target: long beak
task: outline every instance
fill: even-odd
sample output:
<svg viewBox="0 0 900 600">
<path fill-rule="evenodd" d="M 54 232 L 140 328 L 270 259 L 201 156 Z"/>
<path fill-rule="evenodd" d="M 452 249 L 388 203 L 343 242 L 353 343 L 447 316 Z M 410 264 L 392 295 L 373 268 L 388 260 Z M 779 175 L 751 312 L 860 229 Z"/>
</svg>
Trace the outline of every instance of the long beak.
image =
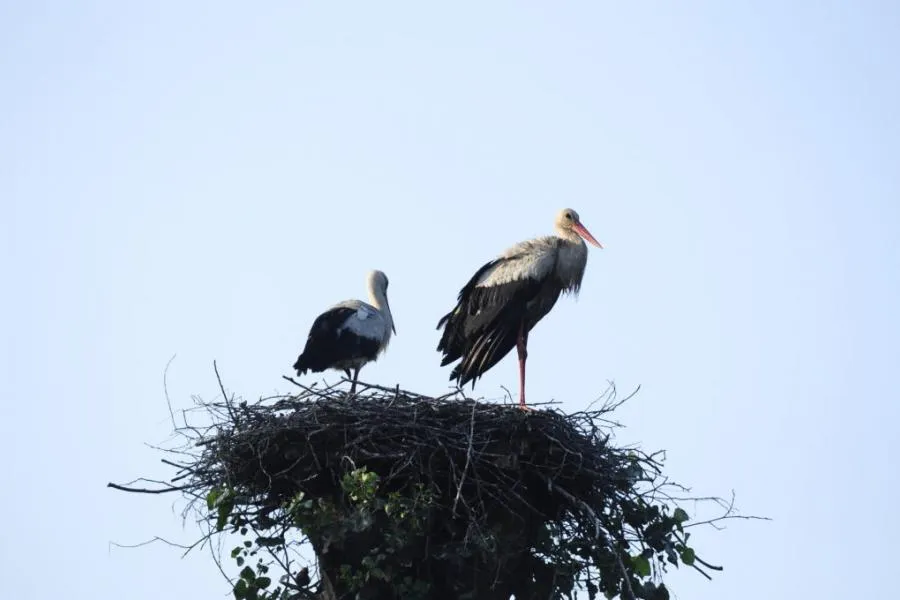
<svg viewBox="0 0 900 600">
<path fill-rule="evenodd" d="M 392 332 L 395 336 L 397 334 L 396 329 L 394 323 L 393 315 L 390 309 L 389 301 L 387 299 L 386 294 L 384 300 L 385 302 L 385 306 L 387 310 L 388 314 L 390 314 Z"/>
<path fill-rule="evenodd" d="M 580 222 L 576 222 L 572 227 L 580 236 L 590 243 L 601 249 L 604 248 Z"/>
</svg>

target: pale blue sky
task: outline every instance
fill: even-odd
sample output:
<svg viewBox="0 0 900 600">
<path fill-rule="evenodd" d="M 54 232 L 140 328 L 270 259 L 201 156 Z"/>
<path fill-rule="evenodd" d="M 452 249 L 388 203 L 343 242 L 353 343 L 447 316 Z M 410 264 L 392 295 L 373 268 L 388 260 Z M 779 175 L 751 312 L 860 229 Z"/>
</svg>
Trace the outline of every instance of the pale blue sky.
<svg viewBox="0 0 900 600">
<path fill-rule="evenodd" d="M 182 525 L 171 497 L 138 497 L 107 490 L 105 482 L 171 474 L 144 444 L 165 442 L 170 430 L 161 377 L 170 356 L 169 391 L 177 408 L 215 395 L 214 358 L 230 390 L 249 399 L 290 389 L 284 381 L 315 315 L 335 301 L 363 296 L 366 270 L 386 270 L 398 333 L 384 359 L 362 371 L 362 379 L 437 394 L 447 391 L 449 368 L 440 368 L 435 326 L 473 270 L 515 241 L 550 232 L 555 211 L 571 205 L 606 249 L 592 249 L 581 297 L 563 299 L 530 337 L 529 400 L 560 400 L 568 411 L 583 408 L 613 380 L 624 393 L 642 384 L 642 392 L 618 414 L 628 426 L 619 440 L 668 451 L 668 473 L 701 495 L 737 493 L 740 509 L 775 519 L 695 532 L 697 552 L 726 569 L 710 583 L 689 570 L 669 576 L 670 587 L 684 600 L 871 597 L 884 591 L 880 569 L 897 539 L 898 301 L 900 206 L 900 4 L 885 2 L 737 2 L 623 3 L 458 2 L 440 9 L 433 3 L 167 2 L 0 2 L 0 195 L 3 211 L 3 389 L 6 401 L 0 436 L 5 461 L 2 553 L 8 597 L 177 598 L 224 598 L 229 591 L 207 553 L 187 557 L 164 545 L 109 551 L 108 542 L 135 543 L 157 535 L 190 542 L 197 529 Z M 475 393 L 496 400 L 517 382 L 512 355 L 481 380 Z"/>
</svg>

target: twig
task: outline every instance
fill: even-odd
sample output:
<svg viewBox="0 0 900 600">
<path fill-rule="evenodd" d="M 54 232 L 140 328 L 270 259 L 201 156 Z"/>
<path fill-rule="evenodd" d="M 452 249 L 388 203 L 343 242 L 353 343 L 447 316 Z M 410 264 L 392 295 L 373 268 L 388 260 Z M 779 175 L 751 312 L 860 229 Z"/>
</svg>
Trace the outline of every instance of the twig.
<svg viewBox="0 0 900 600">
<path fill-rule="evenodd" d="M 452 511 L 455 517 L 456 511 L 456 507 L 461 495 L 466 475 L 471 461 L 473 448 L 475 420 L 475 413 L 477 406 L 473 401 L 470 422 L 469 440 L 466 455 L 466 460 L 458 486 L 456 495 L 454 501 Z"/>
<path fill-rule="evenodd" d="M 154 538 L 136 544 L 128 545 L 115 542 L 109 542 L 110 547 L 114 546 L 120 548 L 133 549 L 149 545 L 156 542 L 161 542 L 169 546 L 187 550 L 189 550 L 194 547 L 196 543 L 189 546 L 172 542 L 157 536 L 152 537 Z"/>
<path fill-rule="evenodd" d="M 183 486 L 176 486 L 160 489 L 137 488 L 127 487 L 109 482 L 106 486 L 112 488 L 122 491 L 149 494 L 160 494 L 184 490 L 190 489 L 192 487 L 190 483 Z"/>
<path fill-rule="evenodd" d="M 174 360 L 177 354 L 173 354 L 167 363 L 164 370 L 163 381 L 164 393 L 173 429 L 174 430 L 178 429 L 175 419 L 171 401 L 168 391 L 167 384 L 167 375 L 169 367 Z"/>
<path fill-rule="evenodd" d="M 223 400 L 227 409 L 228 413 L 232 420 L 234 420 L 234 415 L 231 404 L 229 400 L 220 375 L 218 370 L 216 360 L 213 361 L 214 369 L 220 390 L 223 396 Z"/>
</svg>

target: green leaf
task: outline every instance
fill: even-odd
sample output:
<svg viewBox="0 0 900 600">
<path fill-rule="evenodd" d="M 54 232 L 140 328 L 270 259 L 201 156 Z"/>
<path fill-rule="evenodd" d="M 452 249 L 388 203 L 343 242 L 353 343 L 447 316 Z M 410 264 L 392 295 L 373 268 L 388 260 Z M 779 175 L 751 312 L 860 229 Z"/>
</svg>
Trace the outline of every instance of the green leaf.
<svg viewBox="0 0 900 600">
<path fill-rule="evenodd" d="M 674 511 L 673 518 L 680 524 L 690 519 L 686 511 L 679 507 Z"/>
<path fill-rule="evenodd" d="M 695 557 L 695 553 L 692 548 L 686 547 L 681 552 L 681 559 L 684 564 L 689 566 L 693 565 Z"/>
<path fill-rule="evenodd" d="M 240 575 L 241 578 L 249 583 L 253 583 L 256 578 L 255 572 L 253 570 L 250 566 L 246 566 L 241 570 Z"/>
<path fill-rule="evenodd" d="M 229 516 L 233 507 L 233 503 L 226 501 L 218 504 L 218 513 L 216 525 L 217 531 L 222 531 L 227 522 Z"/>
<path fill-rule="evenodd" d="M 255 584 L 258 588 L 263 589 L 267 588 L 271 583 L 271 579 L 268 577 L 260 577 L 255 580 Z"/>
<path fill-rule="evenodd" d="M 217 508 L 218 510 L 216 527 L 218 531 L 222 531 L 233 508 L 234 504 L 233 500 L 234 494 L 231 490 L 213 490 L 207 497 L 207 503 L 210 509 Z"/>
<path fill-rule="evenodd" d="M 635 574 L 641 577 L 649 577 L 651 573 L 650 561 L 645 557 L 641 555 L 630 557 Z"/>
<path fill-rule="evenodd" d="M 236 559 L 237 566 L 239 567 L 243 565 L 245 561 L 246 560 L 242 557 L 238 556 Z"/>
<path fill-rule="evenodd" d="M 236 546 L 231 552 L 231 558 L 235 558 L 239 555 L 242 550 L 241 546 Z"/>
<path fill-rule="evenodd" d="M 233 593 L 236 599 L 237 600 L 244 600 L 247 596 L 247 592 L 248 588 L 246 580 L 240 579 L 235 585 L 233 589 Z"/>
<path fill-rule="evenodd" d="M 223 490 L 219 488 L 212 488 L 207 495 L 207 506 L 210 511 L 214 508 L 219 497 L 223 494 Z"/>
</svg>

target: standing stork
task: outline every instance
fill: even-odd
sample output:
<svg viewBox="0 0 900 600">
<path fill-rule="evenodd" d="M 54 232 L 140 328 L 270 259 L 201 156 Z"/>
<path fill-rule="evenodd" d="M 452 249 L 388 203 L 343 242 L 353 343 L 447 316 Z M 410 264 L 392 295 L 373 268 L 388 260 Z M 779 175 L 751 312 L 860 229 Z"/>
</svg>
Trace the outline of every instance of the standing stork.
<svg viewBox="0 0 900 600">
<path fill-rule="evenodd" d="M 558 212 L 555 221 L 556 234 L 525 241 L 511 247 L 495 259 L 483 265 L 460 291 L 455 308 L 438 322 L 437 329 L 444 328 L 437 350 L 443 353 L 442 367 L 460 358 L 461 362 L 451 371 L 450 380 L 456 379 L 460 387 L 471 381 L 474 390 L 475 381 L 507 355 L 515 345 L 518 351 L 519 369 L 520 407 L 526 410 L 525 393 L 525 372 L 528 333 L 554 306 L 562 292 L 579 293 L 587 259 L 586 240 L 599 248 L 603 247 L 582 224 L 576 210 L 567 208 Z"/>
<path fill-rule="evenodd" d="M 354 299 L 338 303 L 317 317 L 310 329 L 304 349 L 293 366 L 300 377 L 307 371 L 321 372 L 327 369 L 343 370 L 352 383 L 350 393 L 354 393 L 360 369 L 367 363 L 375 360 L 386 349 L 392 334 L 396 332 L 387 297 L 388 278 L 381 270 L 373 270 L 367 274 L 367 282 L 369 303 Z"/>
</svg>

